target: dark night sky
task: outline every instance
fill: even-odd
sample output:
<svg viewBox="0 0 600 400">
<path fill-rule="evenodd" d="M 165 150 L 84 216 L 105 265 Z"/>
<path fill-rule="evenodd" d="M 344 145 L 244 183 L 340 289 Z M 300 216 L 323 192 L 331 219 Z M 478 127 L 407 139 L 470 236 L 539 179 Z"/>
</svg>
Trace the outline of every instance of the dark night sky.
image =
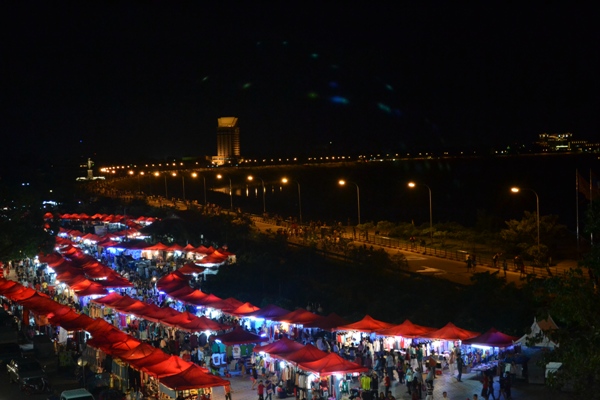
<svg viewBox="0 0 600 400">
<path fill-rule="evenodd" d="M 512 141 L 531 142 L 542 132 L 573 132 L 577 137 L 594 138 L 598 131 L 599 85 L 599 31 L 594 7 L 528 5 L 520 8 L 485 2 L 465 9 L 446 2 L 409 6 L 388 2 L 358 6 L 334 5 L 311 7 L 310 3 L 258 2 L 243 3 L 162 1 L 83 1 L 72 2 L 12 1 L 0 6 L 2 38 L 0 42 L 2 72 L 0 129 L 10 155 L 30 154 L 43 157 L 90 156 L 125 160 L 130 153 L 156 157 L 216 154 L 216 126 L 218 116 L 239 116 L 243 155 L 312 153 L 327 144 L 337 154 L 361 151 L 398 151 L 416 146 L 502 144 Z"/>
</svg>

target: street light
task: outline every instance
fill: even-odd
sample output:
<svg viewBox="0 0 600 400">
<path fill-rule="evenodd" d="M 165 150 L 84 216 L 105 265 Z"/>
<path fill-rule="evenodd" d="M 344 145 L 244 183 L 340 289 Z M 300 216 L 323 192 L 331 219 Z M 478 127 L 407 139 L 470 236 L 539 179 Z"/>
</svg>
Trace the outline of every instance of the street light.
<svg viewBox="0 0 600 400">
<path fill-rule="evenodd" d="M 202 175 L 204 186 L 203 184 L 204 194 L 204 205 L 206 208 L 207 203 L 206 190 L 206 180 L 204 175 Z M 190 175 L 194 178 L 196 178 L 198 175 L 198 173 L 194 172 Z"/>
<path fill-rule="evenodd" d="M 145 174 L 145 172 L 144 171 L 140 171 L 138 175 L 138 188 L 141 195 L 141 189 L 140 176 L 144 176 Z"/>
<path fill-rule="evenodd" d="M 231 179 L 232 178 L 228 177 L 229 181 L 229 185 L 230 203 L 230 207 L 232 211 L 233 209 L 232 192 L 232 184 Z M 217 177 L 218 179 L 222 179 L 224 177 L 220 174 L 218 174 Z"/>
<path fill-rule="evenodd" d="M 260 180 L 262 184 L 262 189 L 263 207 L 263 213 L 266 213 L 265 191 L 265 186 L 264 181 L 262 178 L 258 177 L 255 177 Z M 250 181 L 253 181 L 254 177 L 251 175 L 246 178 Z"/>
<path fill-rule="evenodd" d="M 430 224 L 430 236 L 432 240 L 433 233 L 432 222 L 433 221 L 432 216 L 432 194 L 431 189 L 428 185 L 420 183 L 419 185 L 427 187 L 429 192 L 429 204 Z M 410 188 L 414 188 L 418 185 L 414 182 L 409 182 L 408 185 Z"/>
<path fill-rule="evenodd" d="M 534 189 L 527 188 L 511 187 L 511 192 L 515 193 L 519 193 L 521 189 L 522 190 L 528 190 L 532 192 L 533 192 L 536 197 L 536 213 L 537 235 L 537 241 L 538 253 L 540 250 L 540 221 L 539 216 L 540 218 L 539 207 L 539 197 L 536 191 L 532 190 Z"/>
<path fill-rule="evenodd" d="M 79 365 L 82 369 L 82 375 L 83 383 L 83 387 L 87 389 L 86 384 L 86 367 L 88 363 L 85 359 L 84 361 L 80 356 L 77 361 L 78 367 Z"/>
<path fill-rule="evenodd" d="M 347 183 L 351 183 L 355 185 L 356 187 L 357 196 L 358 214 L 358 225 L 362 224 L 361 223 L 360 201 L 360 196 L 359 187 L 356 183 L 351 181 L 339 180 L 339 185 L 343 186 Z"/>
<path fill-rule="evenodd" d="M 165 183 L 165 199 L 168 199 L 167 183 L 166 174 L 163 174 Z M 158 177 L 161 175 L 159 172 L 155 172 L 154 174 L 157 178 Z"/>
<path fill-rule="evenodd" d="M 181 175 L 182 181 L 182 193 L 183 201 L 185 204 L 186 199 L 185 192 L 185 174 L 182 173 Z M 172 174 L 173 177 L 176 177 L 178 173 L 174 172 Z"/>
<path fill-rule="evenodd" d="M 298 192 L 299 208 L 299 217 L 300 225 L 302 225 L 302 213 L 301 196 L 301 192 L 300 183 L 296 181 L 295 182 L 297 185 Z M 291 182 L 292 181 L 287 179 L 289 178 L 283 178 L 282 181 L 282 183 L 286 184 L 289 182 Z"/>
</svg>

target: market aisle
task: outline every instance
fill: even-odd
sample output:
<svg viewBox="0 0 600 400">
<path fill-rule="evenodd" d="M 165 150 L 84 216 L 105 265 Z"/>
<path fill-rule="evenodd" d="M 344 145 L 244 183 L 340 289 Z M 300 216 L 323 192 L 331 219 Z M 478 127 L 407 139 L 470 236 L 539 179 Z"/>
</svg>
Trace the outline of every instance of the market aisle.
<svg viewBox="0 0 600 400">
<path fill-rule="evenodd" d="M 447 391 L 449 399 L 456 400 L 463 400 L 467 398 L 471 399 L 474 394 L 480 394 L 482 385 L 476 378 L 476 373 L 463 374 L 463 378 L 462 382 L 457 382 L 455 378 L 451 377 L 446 370 L 442 376 L 438 376 L 434 383 L 434 399 L 442 399 L 442 391 Z M 513 399 L 544 400 L 551 398 L 554 400 L 565 400 L 569 398 L 569 394 L 551 392 L 546 386 L 529 384 L 524 381 L 517 381 L 513 384 L 512 391 L 512 395 Z M 229 378 L 225 378 L 230 380 L 232 385 L 232 400 L 258 400 L 258 396 L 255 390 L 251 389 L 252 384 L 248 376 L 243 377 L 236 376 Z M 392 387 L 394 397 L 399 400 L 410 400 L 411 396 L 407 392 L 406 385 L 400 385 L 396 380 Z M 213 400 L 225 400 L 223 388 L 215 388 L 213 392 Z M 499 387 L 497 378 L 494 387 L 497 398 Z M 351 387 L 357 386 L 355 382 Z M 293 400 L 293 396 L 287 398 Z M 425 393 L 423 393 L 423 400 L 425 397 Z"/>
</svg>

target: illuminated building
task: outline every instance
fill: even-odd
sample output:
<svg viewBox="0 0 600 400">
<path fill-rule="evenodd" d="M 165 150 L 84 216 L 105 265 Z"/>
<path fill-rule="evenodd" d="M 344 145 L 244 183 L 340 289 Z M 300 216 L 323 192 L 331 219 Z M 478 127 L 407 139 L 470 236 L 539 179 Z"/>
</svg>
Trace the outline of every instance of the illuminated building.
<svg viewBox="0 0 600 400">
<path fill-rule="evenodd" d="M 218 165 L 233 164 L 237 163 L 240 159 L 240 139 L 238 121 L 238 117 L 223 117 L 218 118 L 217 135 L 217 156 L 212 157 L 213 163 Z"/>
</svg>

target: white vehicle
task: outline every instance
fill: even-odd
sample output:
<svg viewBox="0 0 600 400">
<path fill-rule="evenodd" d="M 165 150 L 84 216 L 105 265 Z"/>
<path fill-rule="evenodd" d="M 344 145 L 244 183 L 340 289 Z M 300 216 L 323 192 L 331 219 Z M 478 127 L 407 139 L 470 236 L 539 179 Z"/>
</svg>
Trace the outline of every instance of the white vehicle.
<svg viewBox="0 0 600 400">
<path fill-rule="evenodd" d="M 74 389 L 72 390 L 67 390 L 62 392 L 60 396 L 60 400 L 95 400 L 93 396 L 90 392 L 85 389 Z"/>
</svg>

